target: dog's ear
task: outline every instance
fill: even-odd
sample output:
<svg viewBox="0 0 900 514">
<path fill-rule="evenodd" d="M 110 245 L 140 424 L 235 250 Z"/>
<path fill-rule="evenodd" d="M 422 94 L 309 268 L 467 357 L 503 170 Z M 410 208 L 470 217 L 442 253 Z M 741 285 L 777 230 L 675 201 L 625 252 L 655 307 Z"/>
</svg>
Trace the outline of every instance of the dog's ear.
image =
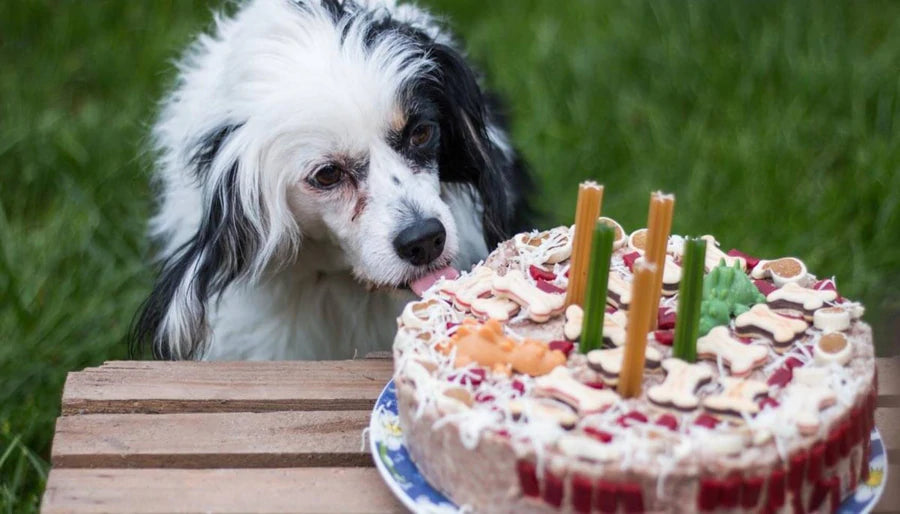
<svg viewBox="0 0 900 514">
<path fill-rule="evenodd" d="M 505 154 L 491 138 L 488 130 L 489 116 L 487 101 L 479 85 L 475 73 L 460 53 L 449 45 L 434 43 L 428 47 L 427 55 L 435 63 L 436 85 L 437 91 L 435 97 L 441 112 L 441 146 L 439 160 L 440 177 L 442 181 L 470 183 L 480 195 L 483 208 L 483 225 L 488 249 L 510 236 L 516 201 L 511 197 L 516 159 Z"/>
<path fill-rule="evenodd" d="M 239 196 L 238 180 L 239 162 L 224 163 L 216 162 L 218 151 L 236 127 L 218 129 L 202 139 L 191 160 L 197 180 L 204 186 L 202 222 L 193 236 L 164 261 L 160 274 L 150 295 L 142 306 L 133 324 L 130 337 L 132 353 L 139 353 L 145 344 L 151 344 L 154 357 L 161 359 L 192 359 L 201 357 L 208 339 L 207 302 L 231 283 L 248 273 L 252 258 L 260 247 L 260 237 L 245 215 L 244 204 Z"/>
</svg>

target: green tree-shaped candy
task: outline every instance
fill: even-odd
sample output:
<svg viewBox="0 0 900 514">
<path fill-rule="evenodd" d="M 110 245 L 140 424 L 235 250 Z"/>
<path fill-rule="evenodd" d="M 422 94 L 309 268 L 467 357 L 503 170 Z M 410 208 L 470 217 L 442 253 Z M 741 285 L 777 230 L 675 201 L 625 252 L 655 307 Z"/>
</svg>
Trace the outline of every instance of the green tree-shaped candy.
<svg viewBox="0 0 900 514">
<path fill-rule="evenodd" d="M 699 331 L 701 336 L 707 334 L 713 327 L 729 323 L 730 318 L 748 311 L 752 305 L 766 301 L 764 297 L 736 262 L 732 267 L 728 267 L 723 259 L 704 279 Z"/>
</svg>

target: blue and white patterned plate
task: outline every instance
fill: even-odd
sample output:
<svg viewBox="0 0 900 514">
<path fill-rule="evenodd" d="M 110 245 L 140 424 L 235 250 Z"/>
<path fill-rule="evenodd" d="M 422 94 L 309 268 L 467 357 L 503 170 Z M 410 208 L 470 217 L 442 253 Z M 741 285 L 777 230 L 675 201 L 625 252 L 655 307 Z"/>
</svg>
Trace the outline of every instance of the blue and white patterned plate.
<svg viewBox="0 0 900 514">
<path fill-rule="evenodd" d="M 377 468 L 388 486 L 403 504 L 413 512 L 420 514 L 448 514 L 461 512 L 459 508 L 426 481 L 410 458 L 404 442 L 398 419 L 398 410 L 394 383 L 392 379 L 385 387 L 377 400 L 371 416 L 369 430 L 370 448 Z M 846 499 L 839 510 L 839 514 L 866 514 L 876 505 L 883 491 L 887 475 L 887 458 L 880 434 L 876 428 L 871 434 L 870 473 L 867 481 L 859 485 L 855 493 Z"/>
</svg>

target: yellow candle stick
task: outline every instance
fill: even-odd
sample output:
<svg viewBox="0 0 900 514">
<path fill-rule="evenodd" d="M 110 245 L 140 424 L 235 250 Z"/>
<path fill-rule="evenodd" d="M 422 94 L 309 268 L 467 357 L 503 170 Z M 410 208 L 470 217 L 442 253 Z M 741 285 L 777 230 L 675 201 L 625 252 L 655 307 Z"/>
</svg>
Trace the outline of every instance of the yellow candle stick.
<svg viewBox="0 0 900 514">
<path fill-rule="evenodd" d="M 655 278 L 658 273 L 655 266 L 647 262 L 638 261 L 634 265 L 634 278 L 632 284 L 632 300 L 629 308 L 626 329 L 626 337 L 623 361 L 618 384 L 618 393 L 625 398 L 631 398 L 639 396 L 641 392 L 644 370 L 646 346 L 651 314 L 655 315 L 657 307 L 652 301 L 652 296 Z"/>
<path fill-rule="evenodd" d="M 572 255 L 570 265 L 566 301 L 567 306 L 573 304 L 583 305 L 586 288 L 592 241 L 595 224 L 600 214 L 604 188 L 593 181 L 588 181 L 580 184 L 578 193 L 573 240 Z"/>
<path fill-rule="evenodd" d="M 647 244 L 644 258 L 645 262 L 654 265 L 658 272 L 654 278 L 652 289 L 648 292 L 649 296 L 649 302 L 658 309 L 662 286 L 662 282 L 667 245 L 671 229 L 675 198 L 674 195 L 655 192 L 651 194 L 647 228 Z M 654 331 L 657 326 L 658 318 L 654 313 L 648 322 L 648 328 Z"/>
</svg>

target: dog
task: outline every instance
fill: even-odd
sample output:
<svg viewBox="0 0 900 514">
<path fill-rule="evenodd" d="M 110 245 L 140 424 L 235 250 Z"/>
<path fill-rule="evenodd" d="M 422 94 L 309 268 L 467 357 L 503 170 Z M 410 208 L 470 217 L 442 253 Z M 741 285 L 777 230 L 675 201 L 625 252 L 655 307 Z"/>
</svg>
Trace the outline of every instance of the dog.
<svg viewBox="0 0 900 514">
<path fill-rule="evenodd" d="M 176 84 L 164 99 L 152 130 L 159 207 L 150 222 L 151 235 L 159 244 L 160 271 L 152 291 L 135 317 L 130 338 L 134 351 L 150 345 L 156 358 L 207 360 L 338 359 L 389 348 L 402 305 L 440 277 L 473 265 L 499 242 L 527 226 L 529 176 L 504 127 L 504 117 L 451 34 L 438 19 L 418 7 L 387 0 L 249 0 L 229 16 L 218 16 L 210 33 L 199 36 L 179 62 Z"/>
</svg>

